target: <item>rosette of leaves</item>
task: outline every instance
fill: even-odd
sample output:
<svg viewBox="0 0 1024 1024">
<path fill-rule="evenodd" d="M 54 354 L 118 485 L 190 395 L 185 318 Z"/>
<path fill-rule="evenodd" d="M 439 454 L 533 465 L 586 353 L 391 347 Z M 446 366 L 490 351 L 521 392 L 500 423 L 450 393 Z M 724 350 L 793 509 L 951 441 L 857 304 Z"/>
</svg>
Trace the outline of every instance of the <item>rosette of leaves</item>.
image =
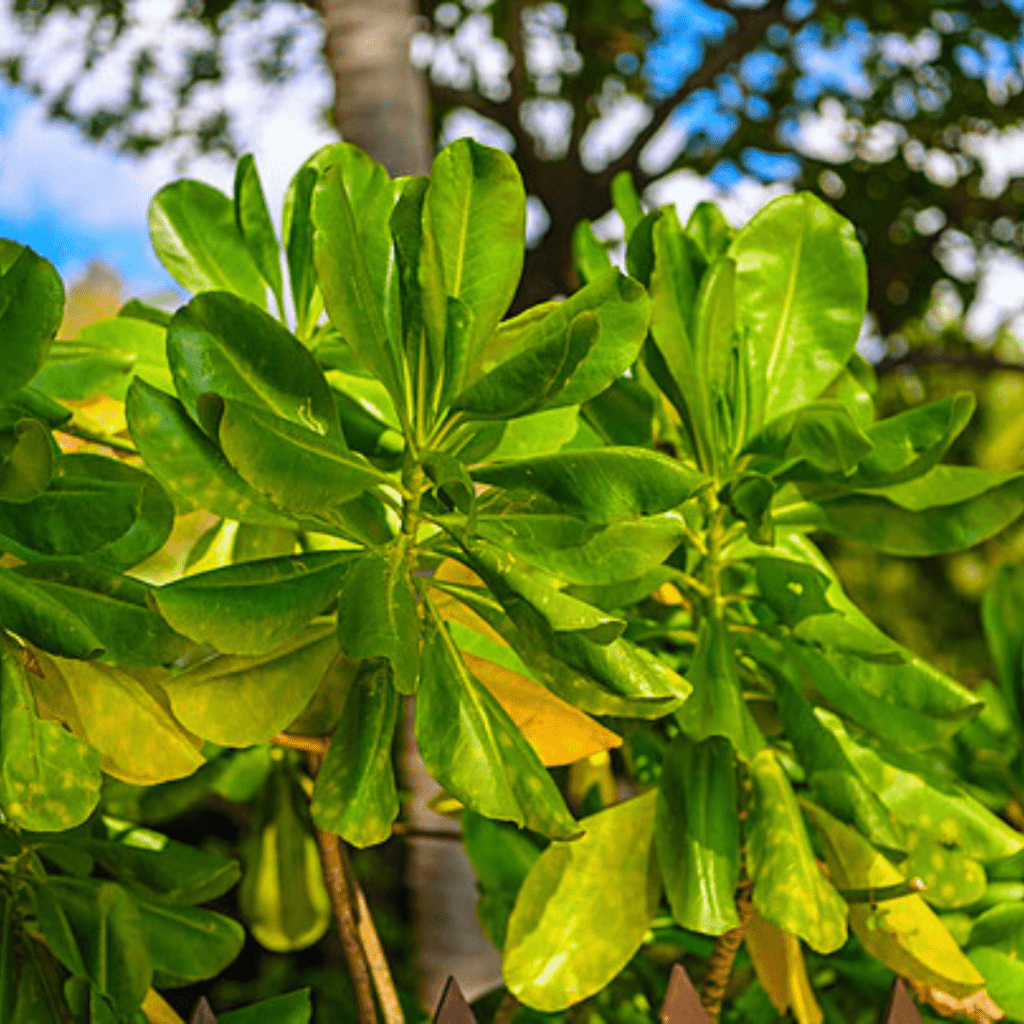
<svg viewBox="0 0 1024 1024">
<path fill-rule="evenodd" d="M 961 394 L 876 422 L 870 369 L 855 352 L 867 297 L 864 259 L 851 225 L 810 195 L 782 196 L 736 232 L 710 204 L 699 205 L 684 228 L 671 207 L 647 213 L 621 178 L 615 191 L 628 236 L 627 267 L 649 290 L 653 315 L 642 355 L 628 376 L 582 407 L 588 426 L 609 442 L 643 437 L 705 480 L 682 508 L 688 538 L 654 572 L 626 587 L 585 593 L 628 624 L 627 635 L 684 672 L 694 692 L 647 745 L 629 741 L 657 766 L 633 774 L 647 792 L 580 821 L 587 834 L 577 843 L 554 842 L 517 876 L 503 941 L 505 982 L 528 1005 L 557 1011 L 598 991 L 639 950 L 665 896 L 675 923 L 687 931 L 718 937 L 740 928 L 762 984 L 779 1013 L 789 1007 L 802 1022 L 822 1019 L 802 961 L 801 942 L 826 955 L 842 947 L 851 930 L 867 952 L 892 970 L 957 1000 L 979 992 L 992 977 L 980 972 L 939 916 L 977 904 L 1024 840 L 957 778 L 950 740 L 983 710 L 983 700 L 894 642 L 848 599 L 809 533 L 827 531 L 899 555 L 924 556 L 968 547 L 1010 525 L 1024 509 L 1024 476 L 942 462 L 973 412 L 973 396 Z M 475 478 L 521 495 L 565 493 L 564 456 L 497 462 L 475 471 Z M 515 865 L 516 849 L 494 834 L 475 843 L 486 896 L 494 862 Z M 578 239 L 581 277 L 594 281 L 607 270 L 607 254 L 585 231 Z M 1004 656 L 1018 685 L 1019 649 Z M 737 893 L 753 902 L 741 922 Z"/>
</svg>

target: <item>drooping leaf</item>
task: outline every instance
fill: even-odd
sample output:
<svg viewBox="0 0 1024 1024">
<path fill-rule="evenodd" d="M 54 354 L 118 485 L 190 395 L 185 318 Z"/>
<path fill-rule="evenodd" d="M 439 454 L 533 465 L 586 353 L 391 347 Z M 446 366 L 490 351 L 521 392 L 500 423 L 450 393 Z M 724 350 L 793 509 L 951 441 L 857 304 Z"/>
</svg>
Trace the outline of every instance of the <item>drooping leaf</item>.
<svg viewBox="0 0 1024 1024">
<path fill-rule="evenodd" d="M 865 949 L 897 974 L 924 982 L 958 998 L 967 996 L 983 987 L 985 980 L 966 958 L 941 922 L 919 895 L 907 895 L 877 903 L 875 910 L 865 903 L 852 903 L 849 910 L 850 926 Z M 833 883 L 844 888 L 884 887 L 904 881 L 904 876 L 853 829 L 841 823 L 813 804 L 805 803 L 804 808 L 816 829 Z"/>
<path fill-rule="evenodd" d="M 149 225 L 150 237 L 157 256 L 173 278 L 187 290 L 194 293 L 223 289 L 259 306 L 265 306 L 266 288 L 237 224 L 232 200 L 218 190 L 202 182 L 187 179 L 173 182 L 156 193 L 149 206 Z"/>
<path fill-rule="evenodd" d="M 759 980 L 776 1011 L 782 1015 L 790 1008 L 798 1024 L 822 1024 L 823 1014 L 817 1002 L 807 974 L 806 966 L 797 936 L 781 930 L 760 916 L 755 909 L 743 939 Z"/>
<path fill-rule="evenodd" d="M 192 418 L 212 436 L 216 436 L 217 411 L 204 396 L 215 396 L 256 408 L 345 448 L 331 391 L 313 356 L 285 327 L 261 309 L 227 292 L 211 292 L 198 295 L 174 315 L 167 331 L 167 356 L 178 395 Z"/>
<path fill-rule="evenodd" d="M 749 332 L 753 395 L 752 424 L 755 429 L 787 411 L 818 397 L 845 366 L 856 345 L 866 305 L 867 283 L 864 257 L 852 226 L 811 193 L 802 193 L 776 198 L 751 218 L 732 241 L 727 254 L 736 262 L 737 329 Z"/>
<path fill-rule="evenodd" d="M 361 848 L 381 843 L 390 838 L 393 823 L 399 812 L 392 760 L 392 746 L 400 705 L 400 695 L 390 679 L 390 671 L 384 663 L 366 663 L 349 688 L 343 711 L 326 756 L 316 776 L 310 808 L 314 823 L 323 831 L 341 836 L 345 841 Z"/>
<path fill-rule="evenodd" d="M 325 551 L 249 562 L 191 576 L 154 590 L 153 595 L 160 612 L 172 627 L 197 642 L 209 644 L 224 655 L 263 655 L 287 641 L 327 608 L 340 591 L 358 554 L 345 551 Z"/>
<path fill-rule="evenodd" d="M 466 667 L 444 623 L 435 623 L 426 637 L 421 664 L 421 675 L 416 707 L 416 739 L 426 766 L 435 779 L 464 805 L 488 817 L 511 821 L 553 838 L 570 838 L 580 833 L 555 784 L 528 743 L 500 705 Z"/>
<path fill-rule="evenodd" d="M 21 827 L 37 831 L 56 832 L 75 827 L 87 819 L 99 800 L 101 779 L 99 754 L 55 722 L 42 721 L 37 715 L 35 701 L 27 680 L 25 664 L 26 651 L 0 639 L 0 803 L 7 818 Z"/>
<path fill-rule="evenodd" d="M 248 250 L 261 276 L 274 295 L 279 311 L 283 311 L 283 289 L 279 246 L 252 154 L 246 154 L 237 162 L 234 186 L 234 208 L 236 224 Z"/>
<path fill-rule="evenodd" d="M 846 942 L 846 904 L 818 867 L 797 802 L 789 781 L 773 750 L 766 747 L 751 759 L 750 772 L 753 785 L 753 801 L 747 835 L 748 866 L 754 884 L 753 905 L 763 918 L 785 931 L 796 934 L 818 952 L 824 954 L 835 952 Z"/>
<path fill-rule="evenodd" d="M 204 762 L 197 739 L 186 730 L 171 711 L 166 694 L 160 684 L 164 677 L 158 670 L 132 673 L 112 666 L 39 654 L 37 658 L 41 673 L 30 680 L 37 699 L 45 708 L 101 754 L 104 771 L 124 781 L 140 785 L 150 785 L 188 776 Z"/>
<path fill-rule="evenodd" d="M 582 823 L 586 834 L 575 842 L 553 842 L 534 863 L 519 891 L 508 927 L 501 970 L 507 986 L 524 1004 L 543 1012 L 558 1012 L 601 990 L 622 970 L 640 946 L 657 910 L 660 887 L 654 844 L 656 793 L 649 792 L 586 818 Z"/>
<path fill-rule="evenodd" d="M 166 680 L 164 684 L 176 716 L 185 726 L 204 738 L 226 746 L 244 747 L 266 742 L 289 725 L 301 713 L 327 672 L 351 673 L 354 664 L 340 657 L 333 623 L 321 620 L 312 623 L 279 647 L 266 654 L 248 657 L 224 655 L 210 659 Z"/>
<path fill-rule="evenodd" d="M 4 339 L 4 356 L 0 372 L 0 400 L 7 398 L 30 381 L 43 363 L 62 318 L 64 302 L 64 287 L 54 267 L 28 247 L 20 247 L 20 251 L 3 270 L 0 280 L 0 332 Z"/>
<path fill-rule="evenodd" d="M 740 842 L 734 757 L 731 743 L 718 735 L 696 744 L 680 733 L 672 743 L 664 757 L 658 790 L 656 836 L 659 864 L 673 918 L 684 928 L 704 934 L 720 935 L 739 924 L 734 899 L 740 868 Z"/>
</svg>

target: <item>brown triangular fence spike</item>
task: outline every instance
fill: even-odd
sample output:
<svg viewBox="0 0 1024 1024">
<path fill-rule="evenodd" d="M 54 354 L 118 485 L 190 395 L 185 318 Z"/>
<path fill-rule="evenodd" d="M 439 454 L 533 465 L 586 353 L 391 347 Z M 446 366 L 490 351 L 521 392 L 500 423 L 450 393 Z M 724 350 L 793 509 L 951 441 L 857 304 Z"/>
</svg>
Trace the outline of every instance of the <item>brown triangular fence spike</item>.
<svg viewBox="0 0 1024 1024">
<path fill-rule="evenodd" d="M 189 1021 L 189 1024 L 217 1024 L 216 1018 L 209 1003 L 205 997 L 202 997 L 197 1004 Z"/>
<path fill-rule="evenodd" d="M 894 981 L 888 998 L 881 1024 L 922 1024 L 922 1017 L 916 1005 L 912 999 L 902 978 L 897 977 Z"/>
<path fill-rule="evenodd" d="M 433 1024 L 477 1024 L 476 1019 L 457 982 L 454 977 L 449 976 L 439 1001 L 437 1010 L 433 1019 Z"/>
<path fill-rule="evenodd" d="M 700 999 L 687 973 L 681 964 L 676 963 L 673 967 L 665 997 L 659 1017 L 659 1024 L 712 1024 L 711 1018 L 701 1003 Z"/>
</svg>

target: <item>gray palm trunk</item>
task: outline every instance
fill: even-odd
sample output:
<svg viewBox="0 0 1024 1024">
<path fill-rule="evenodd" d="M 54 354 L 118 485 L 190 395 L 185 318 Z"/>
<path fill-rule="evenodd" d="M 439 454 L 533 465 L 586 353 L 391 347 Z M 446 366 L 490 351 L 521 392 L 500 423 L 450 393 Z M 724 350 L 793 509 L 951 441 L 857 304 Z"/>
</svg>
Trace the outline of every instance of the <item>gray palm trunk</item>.
<svg viewBox="0 0 1024 1024">
<path fill-rule="evenodd" d="M 409 44 L 415 25 L 411 0 L 322 0 L 326 29 L 325 54 L 336 84 L 335 119 L 342 137 L 360 147 L 395 175 L 429 173 L 433 152 L 426 83 L 409 61 Z M 404 788 L 412 794 L 411 823 L 416 830 L 453 833 L 453 839 L 410 838 L 407 881 L 412 899 L 418 966 L 417 985 L 420 1002 L 432 1012 L 448 975 L 454 973 L 469 1000 L 501 984 L 499 955 L 483 935 L 475 914 L 476 878 L 461 843 L 457 842 L 458 826 L 449 819 L 433 813 L 424 805 L 440 790 L 426 770 L 416 748 L 410 705 L 403 724 L 401 768 Z"/>
</svg>

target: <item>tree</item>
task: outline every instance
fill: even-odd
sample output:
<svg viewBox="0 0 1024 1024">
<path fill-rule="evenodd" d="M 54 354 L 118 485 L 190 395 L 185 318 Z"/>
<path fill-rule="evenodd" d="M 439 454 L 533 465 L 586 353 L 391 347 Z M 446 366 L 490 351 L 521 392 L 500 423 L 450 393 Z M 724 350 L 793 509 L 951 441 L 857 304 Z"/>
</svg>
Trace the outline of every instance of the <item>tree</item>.
<svg viewBox="0 0 1024 1024">
<path fill-rule="evenodd" d="M 250 157 L 239 161 L 233 198 L 186 179 L 160 190 L 150 212 L 158 255 L 193 297 L 171 316 L 135 300 L 75 342 L 51 348 L 64 296 L 52 267 L 16 242 L 0 250 L 4 361 L 0 544 L 13 558 L 0 568 L 0 928 L 0 1006 L 13 1021 L 152 1022 L 162 1010 L 153 992 L 213 977 L 238 953 L 243 932 L 232 918 L 199 906 L 235 885 L 238 864 L 137 827 L 139 811 L 164 782 L 184 779 L 254 807 L 239 904 L 251 931 L 270 950 L 302 947 L 326 928 L 319 856 L 364 1024 L 403 1019 L 371 919 L 346 867 L 346 849 L 386 843 L 401 823 L 391 752 L 401 696 L 415 696 L 417 740 L 430 771 L 460 808 L 482 889 L 479 915 L 502 955 L 508 991 L 533 1009 L 559 1013 L 602 991 L 629 963 L 642 963 L 651 928 L 681 947 L 711 937 L 702 1000 L 717 1018 L 741 941 L 777 1008 L 820 1020 L 800 943 L 829 958 L 853 935 L 874 961 L 913 980 L 931 1004 L 998 1016 L 987 987 L 1018 1017 L 1016 894 L 987 881 L 1021 878 L 1024 837 L 1000 817 L 1020 782 L 972 771 L 970 753 L 1021 735 L 983 707 L 981 698 L 902 648 L 851 603 L 810 534 L 829 533 L 909 558 L 956 551 L 995 535 L 1024 513 L 1024 473 L 964 467 L 943 460 L 974 412 L 963 393 L 876 421 L 871 370 L 855 352 L 868 289 L 864 258 L 852 225 L 807 192 L 778 198 L 737 232 L 707 203 L 683 226 L 670 206 L 644 214 L 635 194 L 618 185 L 629 276 L 592 243 L 579 249 L 580 291 L 504 320 L 523 264 L 524 187 L 508 154 L 462 139 L 443 150 L 427 178 L 391 178 L 355 146 L 326 146 L 295 175 L 279 243 Z M 83 433 L 63 401 L 100 392 L 124 399 L 127 428 L 104 437 L 109 454 L 55 450 L 50 432 Z M 158 587 L 144 585 L 139 564 L 165 544 L 177 513 L 198 507 L 220 520 L 191 552 L 191 571 Z M 1018 576 L 1005 573 L 985 615 L 1009 708 L 1019 700 Z M 615 749 L 634 795 L 621 799 L 587 772 Z M 309 1004 L 299 992 L 266 1018 L 307 1021 Z M 282 249 L 295 313 L 294 331 L 284 320 Z M 998 762 L 1020 775 L 1018 753 Z"/>
<path fill-rule="evenodd" d="M 679 167 L 727 175 L 739 168 L 769 179 L 778 173 L 826 198 L 856 224 L 867 247 L 871 277 L 869 308 L 886 338 L 927 308 L 937 281 L 949 281 L 965 303 L 975 291 L 977 259 L 993 248 L 1019 254 L 1023 240 L 1016 216 L 1023 185 L 1017 171 L 987 170 L 981 154 L 1018 121 L 1020 12 L 1008 1 L 971 4 L 845 2 L 797 3 L 774 0 L 754 8 L 717 0 L 660 7 L 656 15 L 639 0 L 530 5 L 523 0 L 459 4 L 429 0 L 421 5 L 434 135 L 454 109 L 469 109 L 508 132 L 529 193 L 541 200 L 551 222 L 543 238 L 530 252 L 516 308 L 576 289 L 571 246 L 576 223 L 605 214 L 616 174 L 628 169 L 642 187 Z M 354 91 L 337 30 L 369 17 L 387 55 L 404 46 L 403 4 L 326 4 L 328 55 L 338 85 L 335 124 L 394 170 L 422 169 L 422 135 L 410 126 L 427 113 L 414 80 L 388 56 L 374 72 L 382 84 Z M 50 98 L 52 114 L 74 121 L 92 137 L 141 153 L 165 140 L 143 126 L 156 56 L 144 47 L 129 53 L 134 71 L 123 104 L 107 109 L 81 105 L 76 99 L 100 53 L 125 42 L 134 15 L 124 3 L 19 2 L 14 7 L 31 34 L 61 11 L 74 11 L 83 24 L 83 74 Z M 182 112 L 197 91 L 223 75 L 222 42 L 231 23 L 263 13 L 267 4 L 217 1 L 183 6 L 178 19 L 205 30 L 189 50 L 173 94 Z M 593 131 L 629 103 L 640 127 L 609 161 L 593 151 Z M 269 80 L 288 76 L 293 29 L 270 30 L 253 59 Z M 234 149 L 232 127 L 223 111 L 212 110 L 190 129 L 199 148 Z M 479 58 L 492 31 L 504 46 L 506 68 L 486 68 Z M 412 146 L 416 155 L 390 156 L 396 131 L 385 120 L 397 99 L 403 102 L 397 141 Z M 38 89 L 40 82 L 26 77 L 28 48 L 7 62 L 8 76 Z M 379 103 L 368 135 L 349 98 Z M 806 132 L 824 112 L 827 147 L 812 145 Z M 848 67 L 815 72 L 831 49 Z M 169 134 L 186 131 L 177 121 Z"/>
</svg>

